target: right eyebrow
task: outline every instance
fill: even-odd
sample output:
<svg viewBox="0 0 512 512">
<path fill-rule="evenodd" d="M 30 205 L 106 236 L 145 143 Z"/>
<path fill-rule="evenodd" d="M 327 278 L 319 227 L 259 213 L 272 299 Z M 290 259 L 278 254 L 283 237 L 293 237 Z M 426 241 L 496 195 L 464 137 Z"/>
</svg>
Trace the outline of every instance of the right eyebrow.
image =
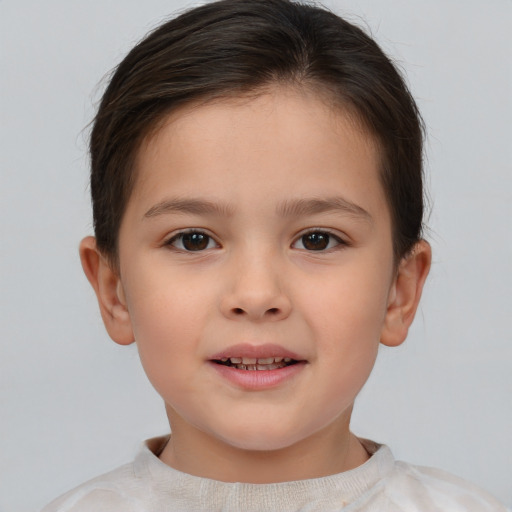
<svg viewBox="0 0 512 512">
<path fill-rule="evenodd" d="M 234 213 L 232 208 L 226 204 L 220 204 L 198 198 L 189 198 L 185 199 L 177 198 L 173 198 L 164 200 L 154 205 L 144 214 L 143 218 L 152 218 L 165 214 L 180 213 L 200 215 L 232 216 Z"/>
</svg>

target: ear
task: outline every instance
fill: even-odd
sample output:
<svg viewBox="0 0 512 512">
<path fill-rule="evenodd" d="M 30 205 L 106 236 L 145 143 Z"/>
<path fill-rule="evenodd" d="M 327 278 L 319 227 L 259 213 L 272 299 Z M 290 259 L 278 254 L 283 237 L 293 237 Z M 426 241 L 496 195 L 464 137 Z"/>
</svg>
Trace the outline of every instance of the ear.
<svg viewBox="0 0 512 512">
<path fill-rule="evenodd" d="M 123 286 L 119 275 L 97 248 L 95 238 L 90 236 L 83 239 L 79 249 L 82 266 L 85 274 L 96 294 L 104 324 L 111 338 L 117 343 L 124 345 L 128 345 L 134 342 L 134 337 L 129 313 L 126 302 Z"/>
<path fill-rule="evenodd" d="M 381 334 L 381 343 L 388 346 L 398 346 L 406 339 L 409 328 L 414 318 L 421 297 L 423 286 L 431 266 L 431 248 L 427 241 L 422 240 L 417 243 L 413 249 L 400 263 L 389 293 L 387 312 Z"/>
</svg>

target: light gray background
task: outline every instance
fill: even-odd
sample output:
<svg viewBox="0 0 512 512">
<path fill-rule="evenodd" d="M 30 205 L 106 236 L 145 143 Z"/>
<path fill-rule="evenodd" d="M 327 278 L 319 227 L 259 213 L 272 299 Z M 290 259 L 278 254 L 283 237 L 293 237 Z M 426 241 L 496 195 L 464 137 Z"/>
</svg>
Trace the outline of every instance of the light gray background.
<svg viewBox="0 0 512 512">
<path fill-rule="evenodd" d="M 69 488 L 131 459 L 142 439 L 167 432 L 163 407 L 142 372 L 135 347 L 122 348 L 107 339 L 92 291 L 82 274 L 76 248 L 81 237 L 92 232 L 87 184 L 86 128 L 102 89 L 96 85 L 142 35 L 170 13 L 191 3 L 184 0 L 144 0 L 70 2 L 66 0 L 0 0 L 1 106 L 0 158 L 1 180 L 0 212 L 1 216 L 0 511 L 32 511 Z M 427 168 L 433 204 L 428 236 L 434 249 L 434 263 L 418 318 L 404 347 L 382 350 L 375 372 L 357 402 L 353 422 L 354 432 L 390 444 L 396 456 L 414 463 L 437 466 L 472 480 L 512 505 L 512 371 L 512 235 L 512 129 L 511 66 L 512 2 L 508 0 L 331 0 L 324 3 L 362 25 L 361 16 L 382 46 L 402 64 L 429 128 Z"/>
</svg>

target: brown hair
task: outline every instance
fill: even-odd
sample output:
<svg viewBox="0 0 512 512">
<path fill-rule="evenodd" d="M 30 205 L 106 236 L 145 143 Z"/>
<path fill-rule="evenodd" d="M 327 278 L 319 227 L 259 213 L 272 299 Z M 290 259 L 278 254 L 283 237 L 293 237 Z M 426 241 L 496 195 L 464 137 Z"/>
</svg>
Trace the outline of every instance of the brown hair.
<svg viewBox="0 0 512 512">
<path fill-rule="evenodd" d="M 98 248 L 113 264 L 117 264 L 117 246 L 120 224 L 135 181 L 134 161 L 141 142 L 169 112 L 187 103 L 255 92 L 274 83 L 291 83 L 298 87 L 313 87 L 356 114 L 363 126 L 376 137 L 382 154 L 381 179 L 392 217 L 394 254 L 397 262 L 410 251 L 421 236 L 423 212 L 422 161 L 423 125 L 417 107 L 397 69 L 374 41 L 359 28 L 324 9 L 287 0 L 220 0 L 191 10 L 165 23 L 149 34 L 131 50 L 116 69 L 104 94 L 93 125 L 90 143 L 91 165 L 91 187 L 95 233 Z"/>
</svg>

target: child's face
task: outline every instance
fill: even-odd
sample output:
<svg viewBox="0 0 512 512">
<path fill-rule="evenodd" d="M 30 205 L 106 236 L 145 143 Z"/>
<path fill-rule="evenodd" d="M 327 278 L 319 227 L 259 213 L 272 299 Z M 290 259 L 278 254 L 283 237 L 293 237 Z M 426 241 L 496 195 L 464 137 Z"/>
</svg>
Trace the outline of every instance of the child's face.
<svg viewBox="0 0 512 512">
<path fill-rule="evenodd" d="M 149 378 L 166 403 L 173 430 L 183 429 L 239 448 L 269 450 L 287 447 L 325 429 L 346 429 L 353 401 L 370 374 L 396 293 L 390 216 L 378 175 L 378 154 L 372 140 L 344 115 L 330 110 L 313 96 L 282 90 L 250 100 L 217 102 L 173 114 L 166 125 L 142 147 L 137 161 L 138 177 L 122 223 L 119 240 L 120 276 L 117 295 L 128 310 L 122 320 L 137 342 L 141 360 Z M 276 369 L 246 370 L 216 362 L 228 358 L 268 359 L 263 365 L 277 357 Z M 278 358 L 289 357 L 297 363 L 282 369 Z M 117 336 L 117 341 L 128 343 L 132 335 Z"/>
</svg>

